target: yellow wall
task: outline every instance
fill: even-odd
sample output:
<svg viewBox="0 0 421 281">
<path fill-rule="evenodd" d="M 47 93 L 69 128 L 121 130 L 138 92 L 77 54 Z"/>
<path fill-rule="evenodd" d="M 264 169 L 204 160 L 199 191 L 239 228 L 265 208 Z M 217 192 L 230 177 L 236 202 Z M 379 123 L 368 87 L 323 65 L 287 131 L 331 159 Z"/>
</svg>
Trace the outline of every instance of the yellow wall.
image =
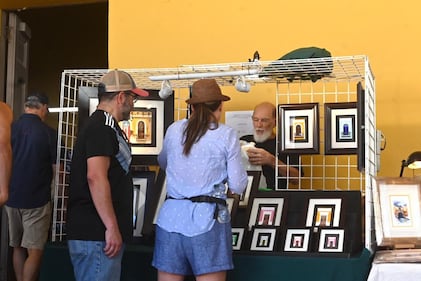
<svg viewBox="0 0 421 281">
<path fill-rule="evenodd" d="M 420 74 L 417 67 L 421 64 L 421 23 L 419 14 L 420 6 L 419 1 L 411 0 L 400 2 L 387 0 L 367 1 L 360 0 L 348 1 L 326 0 L 322 1 L 230 0 L 197 1 L 193 0 L 169 0 L 147 1 L 129 0 L 123 1 L 109 0 L 109 67 L 129 68 L 176 67 L 185 64 L 198 64 L 240 62 L 249 59 L 256 49 L 260 52 L 261 60 L 273 60 L 296 48 L 314 46 L 326 48 L 335 56 L 368 55 L 376 80 L 377 108 L 377 126 L 387 138 L 387 148 L 382 152 L 380 176 L 398 176 L 401 160 L 407 157 L 413 150 L 421 150 L 421 123 L 420 119 L 421 91 Z M 233 101 L 227 104 L 226 110 L 251 109 L 257 101 L 268 100 L 274 101 L 273 89 L 259 87 L 254 89 L 247 95 L 232 92 Z M 404 175 L 412 175 L 407 170 Z"/>
</svg>

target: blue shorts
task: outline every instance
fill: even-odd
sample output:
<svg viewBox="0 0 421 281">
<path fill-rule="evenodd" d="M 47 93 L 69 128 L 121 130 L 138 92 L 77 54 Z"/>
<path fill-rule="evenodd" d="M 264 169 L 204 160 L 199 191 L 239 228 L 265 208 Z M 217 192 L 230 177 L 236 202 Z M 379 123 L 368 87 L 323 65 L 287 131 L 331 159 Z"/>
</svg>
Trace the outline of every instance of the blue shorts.
<svg viewBox="0 0 421 281">
<path fill-rule="evenodd" d="M 234 268 L 232 258 L 232 236 L 230 223 L 221 223 L 215 222 L 211 230 L 203 234 L 192 237 L 188 237 L 178 233 L 171 233 L 164 230 L 156 225 L 156 233 L 154 254 L 152 264 L 157 269 L 164 272 L 181 275 L 199 275 L 216 272 L 230 270 Z"/>
<path fill-rule="evenodd" d="M 107 257 L 104 252 L 105 241 L 94 241 L 72 240 L 68 240 L 68 244 L 71 261 L 72 262 L 75 276 L 75 280 L 80 281 L 105 280 L 110 281 L 120 281 L 121 269 L 121 263 L 124 250 L 124 244 L 118 255 L 112 258 Z"/>
</svg>

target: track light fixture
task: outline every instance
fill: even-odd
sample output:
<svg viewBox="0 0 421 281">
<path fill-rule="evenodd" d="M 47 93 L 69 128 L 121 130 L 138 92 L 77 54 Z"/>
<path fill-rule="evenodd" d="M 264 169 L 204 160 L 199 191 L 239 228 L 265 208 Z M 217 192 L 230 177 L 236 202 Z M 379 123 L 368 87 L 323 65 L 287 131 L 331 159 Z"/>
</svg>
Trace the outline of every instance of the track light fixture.
<svg viewBox="0 0 421 281">
<path fill-rule="evenodd" d="M 248 93 L 250 91 L 251 85 L 248 83 L 246 81 L 244 76 L 241 76 L 237 78 L 235 85 L 236 90 L 240 92 Z"/>
<path fill-rule="evenodd" d="M 161 99 L 165 99 L 169 97 L 173 92 L 173 90 L 171 84 L 169 80 L 163 80 L 161 86 L 161 88 L 159 92 L 159 95 Z"/>
</svg>

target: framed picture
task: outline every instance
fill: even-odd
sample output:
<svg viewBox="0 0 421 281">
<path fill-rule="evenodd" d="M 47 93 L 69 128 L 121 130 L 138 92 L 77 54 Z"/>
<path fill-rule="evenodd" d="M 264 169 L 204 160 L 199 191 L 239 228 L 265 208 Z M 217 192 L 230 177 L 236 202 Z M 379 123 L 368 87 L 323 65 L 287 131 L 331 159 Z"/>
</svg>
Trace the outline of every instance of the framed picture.
<svg viewBox="0 0 421 281">
<path fill-rule="evenodd" d="M 229 197 L 227 198 L 226 199 L 227 207 L 229 212 L 231 216 L 231 221 L 233 221 L 236 215 L 238 206 L 239 206 L 239 197 Z"/>
<path fill-rule="evenodd" d="M 95 111 L 98 104 L 98 88 L 96 87 L 92 87 L 80 86 L 78 92 L 78 98 L 77 102 L 78 106 L 78 131 L 82 128 L 90 115 Z"/>
<path fill-rule="evenodd" d="M 250 247 L 251 252 L 252 251 L 273 251 L 274 248 L 277 229 L 275 228 L 253 228 L 252 233 L 252 239 Z"/>
<path fill-rule="evenodd" d="M 375 190 L 373 193 L 373 197 L 376 226 L 376 237 L 379 245 L 392 245 L 413 240 L 421 239 L 421 209 L 420 204 L 421 200 L 420 196 L 421 180 L 412 178 L 383 178 L 379 177 L 375 179 Z"/>
<path fill-rule="evenodd" d="M 363 87 L 361 82 L 357 82 L 357 114 L 358 118 L 357 123 L 357 128 L 358 132 L 357 137 L 357 157 L 358 167 L 357 167 L 360 172 L 363 172 L 365 168 L 365 91 Z"/>
<path fill-rule="evenodd" d="M 279 152 L 284 153 L 315 154 L 319 154 L 319 111 L 318 103 L 310 103 L 306 104 L 283 104 L 279 105 L 279 129 L 278 131 L 280 143 Z"/>
<path fill-rule="evenodd" d="M 234 227 L 232 229 L 232 246 L 233 250 L 241 250 L 243 241 L 244 233 L 244 228 L 240 228 Z"/>
<path fill-rule="evenodd" d="M 145 222 L 143 228 L 143 234 L 146 236 L 153 237 L 154 233 L 157 215 L 160 207 L 164 201 L 166 196 L 166 175 L 164 170 L 161 169 L 160 168 L 156 174 L 156 178 L 153 189 L 151 189 L 148 197 L 146 203 Z"/>
<path fill-rule="evenodd" d="M 153 189 L 154 185 L 155 176 L 155 172 L 151 171 L 143 171 L 139 172 L 132 172 L 133 178 L 133 237 L 141 237 L 143 232 L 143 227 L 145 219 L 145 215 L 148 209 L 146 205 L 147 200 L 150 199 L 151 190 Z"/>
<path fill-rule="evenodd" d="M 344 238 L 344 230 L 342 229 L 321 229 L 319 242 L 319 246 L 318 251 L 321 252 L 343 252 Z"/>
<path fill-rule="evenodd" d="M 149 96 L 136 101 L 129 120 L 119 122 L 119 125 L 126 134 L 132 146 L 133 165 L 158 165 L 157 158 L 158 153 L 162 150 L 163 138 L 167 128 L 174 120 L 174 94 L 163 100 L 159 96 L 159 90 L 148 90 Z M 95 111 L 98 104 L 98 92 L 97 87 L 79 87 L 78 100 L 78 120 L 79 118 L 78 128 L 82 127 L 89 116 Z"/>
<path fill-rule="evenodd" d="M 341 205 L 342 199 L 333 198 L 325 199 L 310 199 L 309 201 L 307 214 L 306 225 L 308 227 L 316 226 L 325 227 L 338 227 L 340 221 Z"/>
<path fill-rule="evenodd" d="M 349 103 L 327 103 L 324 105 L 325 111 L 325 154 L 357 154 L 358 138 L 358 134 L 359 132 L 358 127 L 357 102 L 351 102 Z"/>
<path fill-rule="evenodd" d="M 243 193 L 238 196 L 235 195 L 230 192 L 227 193 L 228 198 L 232 197 L 234 198 L 238 197 L 239 199 L 239 207 L 247 207 L 249 203 L 249 199 L 251 194 L 253 194 L 258 191 L 260 179 L 261 177 L 261 171 L 247 171 L 248 176 L 248 180 L 246 188 L 243 192 Z"/>
<path fill-rule="evenodd" d="M 249 230 L 254 226 L 280 226 L 281 222 L 282 212 L 283 210 L 284 198 L 254 198 L 250 214 L 249 221 Z"/>
<path fill-rule="evenodd" d="M 287 229 L 285 243 L 284 247 L 284 251 L 289 252 L 307 252 L 309 248 L 309 243 L 310 229 Z"/>
</svg>

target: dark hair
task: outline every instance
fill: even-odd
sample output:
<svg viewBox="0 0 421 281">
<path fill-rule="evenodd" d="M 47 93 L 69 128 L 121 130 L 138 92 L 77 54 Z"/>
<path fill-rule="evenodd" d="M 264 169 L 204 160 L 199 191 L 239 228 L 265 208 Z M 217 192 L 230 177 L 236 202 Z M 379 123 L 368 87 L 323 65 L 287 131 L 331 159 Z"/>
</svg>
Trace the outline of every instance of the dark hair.
<svg viewBox="0 0 421 281">
<path fill-rule="evenodd" d="M 183 146 L 184 144 L 183 154 L 188 156 L 195 142 L 196 144 L 201 138 L 209 129 L 213 130 L 218 128 L 218 121 L 213 113 L 221 104 L 221 101 L 217 101 L 215 102 L 192 104 L 194 108 L 194 112 L 190 117 L 188 121 L 187 125 L 183 132 L 184 137 Z"/>
</svg>

